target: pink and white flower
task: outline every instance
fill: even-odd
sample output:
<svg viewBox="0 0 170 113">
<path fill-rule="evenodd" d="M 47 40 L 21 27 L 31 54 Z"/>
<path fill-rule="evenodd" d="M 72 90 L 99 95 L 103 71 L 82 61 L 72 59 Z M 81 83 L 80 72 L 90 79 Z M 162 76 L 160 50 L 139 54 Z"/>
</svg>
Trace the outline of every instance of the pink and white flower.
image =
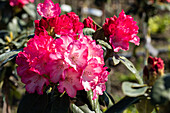
<svg viewBox="0 0 170 113">
<path fill-rule="evenodd" d="M 58 3 L 55 4 L 51 1 L 53 0 L 45 0 L 44 3 L 39 3 L 37 7 L 37 11 L 39 14 L 40 15 L 43 17 L 48 18 L 52 18 L 60 15 L 61 11 L 61 10 Z"/>
<path fill-rule="evenodd" d="M 59 81 L 59 85 L 58 88 L 59 92 L 63 93 L 65 90 L 70 97 L 75 97 L 77 92 L 77 90 L 83 90 L 83 86 L 82 86 L 80 81 L 81 71 L 77 71 L 73 69 L 75 68 L 69 68 L 65 70 L 64 71 L 64 72 L 62 76 L 63 78 Z"/>
<path fill-rule="evenodd" d="M 74 67 L 75 70 L 84 69 L 87 64 L 88 49 L 86 45 L 85 44 L 81 44 L 81 41 L 80 43 L 77 39 L 77 41 L 75 41 L 71 43 L 70 44 L 67 49 L 67 50 L 64 54 L 64 58 L 65 62 L 67 62 L 70 66 Z"/>
</svg>

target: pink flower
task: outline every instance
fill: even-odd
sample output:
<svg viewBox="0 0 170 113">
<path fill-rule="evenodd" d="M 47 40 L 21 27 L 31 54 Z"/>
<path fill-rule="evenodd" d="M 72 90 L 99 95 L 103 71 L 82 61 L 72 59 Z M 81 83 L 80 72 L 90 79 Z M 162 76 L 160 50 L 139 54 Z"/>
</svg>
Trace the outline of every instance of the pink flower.
<svg viewBox="0 0 170 113">
<path fill-rule="evenodd" d="M 73 25 L 72 21 L 69 17 L 65 15 L 61 15 L 60 17 L 55 17 L 57 18 L 50 19 L 49 25 L 53 27 L 54 27 L 54 32 L 59 35 L 64 35 L 62 34 L 66 35 L 65 34 L 73 33 Z"/>
<path fill-rule="evenodd" d="M 81 44 L 81 42 L 77 40 L 78 41 L 75 41 L 71 43 L 70 44 L 67 49 L 67 50 L 64 54 L 64 58 L 65 62 L 67 62 L 70 66 L 74 67 L 75 70 L 83 69 L 87 64 L 88 49 L 86 45 L 85 44 Z"/>
<path fill-rule="evenodd" d="M 28 70 L 25 75 L 21 77 L 21 81 L 26 84 L 26 91 L 30 93 L 34 93 L 36 90 L 38 94 L 43 94 L 43 91 L 44 85 L 48 86 L 49 84 L 49 83 L 48 79 L 43 76 L 41 76 L 38 74 L 34 72 Z"/>
<path fill-rule="evenodd" d="M 61 12 L 61 10 L 58 3 L 54 4 L 52 1 L 53 0 L 45 0 L 44 3 L 39 3 L 37 6 L 37 11 L 39 14 L 40 15 L 43 17 L 48 18 L 52 18 L 58 16 L 59 16 L 59 15 Z"/>
<path fill-rule="evenodd" d="M 33 3 L 35 1 L 33 0 L 9 0 L 10 4 L 12 7 L 17 6 L 19 6 L 21 8 L 25 5 L 29 3 L 29 2 Z"/>
<path fill-rule="evenodd" d="M 120 13 L 118 18 L 116 18 L 116 16 L 109 18 L 107 18 L 105 24 L 103 26 L 104 32 L 106 37 L 109 37 L 109 41 L 113 48 L 114 52 L 118 52 L 121 49 L 125 51 L 129 49 L 129 42 L 136 44 L 134 45 L 139 45 L 140 38 L 137 36 L 138 30 L 139 29 L 132 17 L 128 15 L 125 15 L 124 11 L 122 9 L 122 12 Z"/>
<path fill-rule="evenodd" d="M 69 35 L 67 34 L 72 35 L 77 35 L 77 33 L 81 33 L 82 32 L 84 27 L 83 23 L 79 22 L 79 18 L 75 13 L 71 12 L 72 13 L 68 13 L 65 15 L 61 15 L 59 18 L 58 16 L 54 18 L 49 19 L 49 25 L 52 27 L 54 27 L 54 32 L 59 35 Z"/>
<path fill-rule="evenodd" d="M 77 90 L 83 90 L 83 88 L 80 81 L 81 71 L 78 71 L 78 73 L 75 69 L 74 71 L 74 68 L 69 68 L 65 70 L 64 71 L 63 75 L 61 76 L 64 78 L 59 81 L 59 85 L 58 88 L 59 92 L 63 93 L 65 90 L 70 97 L 75 97 L 77 92 Z"/>
<path fill-rule="evenodd" d="M 73 25 L 73 30 L 75 33 L 79 33 L 83 32 L 83 30 L 84 26 L 82 22 L 79 22 L 79 19 L 80 21 L 78 14 L 77 16 L 74 12 L 71 12 L 66 14 L 72 21 Z"/>
<path fill-rule="evenodd" d="M 21 76 L 21 78 L 22 82 L 26 84 L 26 90 L 30 93 L 34 93 L 36 89 L 39 95 L 43 93 L 43 87 L 45 84 L 48 85 L 50 76 L 49 77 L 49 72 L 47 69 L 47 64 L 49 61 L 49 54 L 55 52 L 56 50 L 56 46 L 53 44 L 54 40 L 52 37 L 48 36 L 34 36 L 34 38 L 30 39 L 28 43 L 27 42 L 27 47 L 26 47 L 22 50 L 24 51 L 19 53 L 16 59 L 16 63 L 18 64 L 17 71 L 19 76 Z"/>
<path fill-rule="evenodd" d="M 106 18 L 105 21 L 105 22 L 103 26 L 104 34 L 107 38 L 108 37 L 113 34 L 114 34 L 116 27 L 116 22 L 117 18 L 118 17 L 114 16 L 110 18 Z"/>
<path fill-rule="evenodd" d="M 88 91 L 91 89 L 92 89 L 93 85 L 96 85 L 98 82 L 98 78 L 99 80 L 98 76 L 102 71 L 103 66 L 99 64 L 97 60 L 95 59 L 90 59 L 92 60 L 88 61 L 88 64 L 83 71 L 82 78 L 82 84 L 85 90 Z"/>
<path fill-rule="evenodd" d="M 20 52 L 17 57 L 16 62 L 18 64 L 17 71 L 19 76 L 21 76 L 21 81 L 26 84 L 26 90 L 30 93 L 34 93 L 36 90 L 38 94 L 43 94 L 43 88 L 45 84 L 47 86 L 49 84 L 48 79 L 43 76 L 40 75 L 35 72 L 34 72 L 30 70 L 29 61 L 30 63 L 29 55 L 25 54 L 25 52 Z"/>
<path fill-rule="evenodd" d="M 90 36 L 86 36 L 82 35 L 81 37 L 80 35 L 79 41 L 80 39 L 81 43 L 86 44 L 86 45 L 88 48 L 88 60 L 90 60 L 92 58 L 96 58 L 98 61 L 98 63 L 103 64 L 104 64 L 103 51 L 102 46 L 98 45 L 96 45 L 96 43 Z"/>
<path fill-rule="evenodd" d="M 95 30 L 97 30 L 97 26 L 93 23 L 93 19 L 90 17 L 88 17 L 84 19 L 83 23 L 85 28 L 91 28 Z"/>
<path fill-rule="evenodd" d="M 72 12 L 70 12 L 66 14 L 72 21 L 74 23 L 75 23 L 79 22 L 79 16 L 75 14 L 77 13 Z"/>
</svg>

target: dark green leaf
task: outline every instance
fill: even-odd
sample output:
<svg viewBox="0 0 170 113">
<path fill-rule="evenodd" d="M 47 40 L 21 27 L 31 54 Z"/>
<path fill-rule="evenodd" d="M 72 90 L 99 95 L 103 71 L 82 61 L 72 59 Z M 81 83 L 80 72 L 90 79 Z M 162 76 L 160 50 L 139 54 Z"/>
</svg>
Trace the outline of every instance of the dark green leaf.
<svg viewBox="0 0 170 113">
<path fill-rule="evenodd" d="M 93 35 L 94 32 L 95 34 L 95 30 L 91 28 L 84 28 L 83 30 L 83 34 L 86 35 L 91 35 L 89 36 Z"/>
<path fill-rule="evenodd" d="M 142 85 L 135 83 L 127 82 L 123 82 L 122 87 L 123 93 L 128 96 L 131 97 L 135 97 L 139 96 L 144 95 L 148 88 L 147 86 Z"/>
<path fill-rule="evenodd" d="M 106 104 L 107 108 L 109 108 L 115 103 L 112 97 L 111 98 L 111 94 L 110 96 L 105 90 L 103 93 L 103 95 L 100 95 L 99 98 L 100 105 L 103 105 L 101 103 L 105 104 L 102 106 L 105 106 Z"/>
<path fill-rule="evenodd" d="M 92 90 L 91 90 L 87 92 L 87 97 L 90 102 L 91 106 L 92 106 L 92 111 L 93 109 L 96 113 L 100 113 L 101 112 L 98 100 L 98 98 L 93 100 L 93 94 Z"/>
<path fill-rule="evenodd" d="M 167 102 L 165 101 L 170 101 L 170 74 L 167 75 L 162 77 L 157 80 L 156 81 L 154 85 L 153 84 L 153 88 L 151 92 L 151 99 L 152 103 L 157 104 L 161 104 Z"/>
<path fill-rule="evenodd" d="M 69 104 L 70 106 L 69 98 L 67 94 L 64 94 L 62 97 L 58 96 L 56 97 L 52 104 L 51 112 L 49 113 L 67 113 L 69 110 Z"/>
<path fill-rule="evenodd" d="M 126 108 L 135 103 L 140 99 L 137 97 L 126 97 L 128 96 L 125 97 L 121 100 L 108 109 L 105 113 L 122 113 Z"/>
<path fill-rule="evenodd" d="M 136 79 L 137 79 L 140 84 L 143 84 L 143 80 L 142 80 L 140 75 L 139 74 L 139 73 L 134 66 L 126 57 L 120 56 L 119 57 L 120 62 L 121 62 L 134 74 L 135 74 Z"/>
<path fill-rule="evenodd" d="M 44 95 L 39 95 L 35 93 L 33 94 L 29 94 L 27 93 L 22 99 L 19 105 L 17 113 L 43 113 L 43 112 L 45 109 L 47 105 L 48 101 L 48 97 L 46 93 L 42 94 Z"/>
</svg>

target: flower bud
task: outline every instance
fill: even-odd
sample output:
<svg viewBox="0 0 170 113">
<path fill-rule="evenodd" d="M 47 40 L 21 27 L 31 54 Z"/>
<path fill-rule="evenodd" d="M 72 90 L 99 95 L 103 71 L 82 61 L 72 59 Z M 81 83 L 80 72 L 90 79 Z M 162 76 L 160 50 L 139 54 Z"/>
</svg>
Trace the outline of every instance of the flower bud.
<svg viewBox="0 0 170 113">
<path fill-rule="evenodd" d="M 148 59 L 148 65 L 144 67 L 143 74 L 143 79 L 145 83 L 151 86 L 154 84 L 155 80 L 159 78 L 159 77 L 164 75 L 164 64 L 162 59 L 160 58 L 155 58 L 157 57 L 154 58 L 150 56 Z"/>
<path fill-rule="evenodd" d="M 86 18 L 85 18 L 83 22 L 84 26 L 84 27 L 89 28 L 93 28 L 91 29 L 97 30 L 97 26 L 93 23 L 93 19 L 90 17 Z"/>
</svg>

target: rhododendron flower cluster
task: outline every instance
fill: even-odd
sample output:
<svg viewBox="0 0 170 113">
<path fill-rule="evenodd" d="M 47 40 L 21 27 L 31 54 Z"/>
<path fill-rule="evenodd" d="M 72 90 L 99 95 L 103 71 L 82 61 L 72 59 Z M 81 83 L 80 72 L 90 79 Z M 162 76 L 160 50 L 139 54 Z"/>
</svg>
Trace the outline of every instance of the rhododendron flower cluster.
<svg viewBox="0 0 170 113">
<path fill-rule="evenodd" d="M 164 63 L 162 59 L 160 58 L 154 57 L 156 58 L 154 58 L 150 56 L 148 59 L 148 65 L 144 67 L 143 74 L 143 76 L 145 83 L 149 85 L 153 85 L 155 81 L 155 80 L 164 75 Z"/>
<path fill-rule="evenodd" d="M 102 95 L 106 88 L 104 83 L 107 81 L 107 77 L 109 73 L 106 71 L 107 67 L 104 67 L 104 63 L 103 52 L 102 46 L 96 44 L 96 42 L 89 36 L 85 36 L 82 32 L 84 27 L 83 23 L 79 22 L 79 18 L 76 14 L 72 12 L 65 15 L 59 16 L 60 12 L 60 8 L 55 4 L 50 1 L 52 0 L 45 0 L 43 4 L 38 4 L 37 9 L 39 13 L 43 18 L 35 21 L 35 36 L 27 42 L 27 47 L 23 48 L 23 52 L 20 52 L 17 57 L 16 62 L 18 65 L 17 70 L 18 74 L 21 78 L 22 82 L 26 84 L 26 90 L 30 93 L 34 93 L 35 91 L 39 94 L 42 94 L 47 85 L 56 84 L 60 93 L 66 92 L 71 97 L 75 97 L 78 90 L 83 90 L 87 91 L 92 90 L 93 92 L 93 99 L 97 99 L 97 94 Z M 60 37 L 56 37 L 55 33 L 56 34 L 61 36 Z"/>
<path fill-rule="evenodd" d="M 110 18 L 106 18 L 105 22 L 103 26 L 103 28 L 105 36 L 109 38 L 109 41 L 113 48 L 114 52 L 118 52 L 121 49 L 125 51 L 129 49 L 129 42 L 131 42 L 135 44 L 135 45 L 139 45 L 139 41 L 140 41 L 139 37 L 137 36 L 138 30 L 139 29 L 137 25 L 136 24 L 136 23 L 131 16 L 125 14 L 123 10 L 122 11 L 119 15 L 119 17 L 114 16 Z"/>
<path fill-rule="evenodd" d="M 9 0 L 10 5 L 13 6 L 19 6 L 21 8 L 25 5 L 29 3 L 29 2 L 33 3 L 35 1 L 33 0 Z"/>
</svg>

